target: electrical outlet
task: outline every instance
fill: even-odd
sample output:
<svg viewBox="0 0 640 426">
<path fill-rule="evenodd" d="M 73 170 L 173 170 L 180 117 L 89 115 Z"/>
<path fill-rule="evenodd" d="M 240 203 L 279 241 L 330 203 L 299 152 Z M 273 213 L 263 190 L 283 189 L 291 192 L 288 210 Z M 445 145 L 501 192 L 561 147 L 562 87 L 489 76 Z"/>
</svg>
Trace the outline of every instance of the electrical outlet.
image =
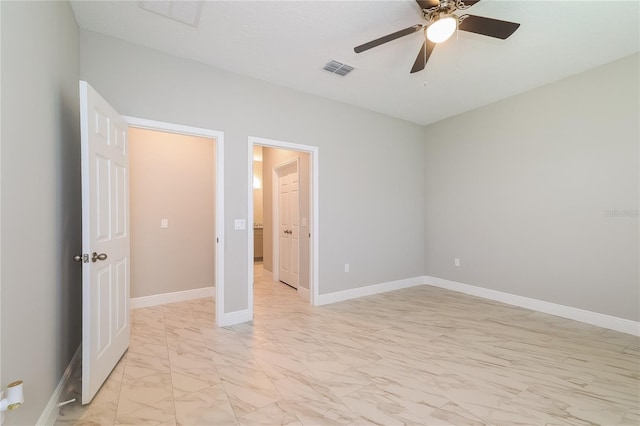
<svg viewBox="0 0 640 426">
<path fill-rule="evenodd" d="M 350 266 L 349 264 L 345 264 L 344 267 L 344 272 L 349 272 L 350 270 Z"/>
<path fill-rule="evenodd" d="M 454 261 L 454 266 L 459 267 L 460 267 L 460 260 L 459 258 L 455 258 Z"/>
</svg>

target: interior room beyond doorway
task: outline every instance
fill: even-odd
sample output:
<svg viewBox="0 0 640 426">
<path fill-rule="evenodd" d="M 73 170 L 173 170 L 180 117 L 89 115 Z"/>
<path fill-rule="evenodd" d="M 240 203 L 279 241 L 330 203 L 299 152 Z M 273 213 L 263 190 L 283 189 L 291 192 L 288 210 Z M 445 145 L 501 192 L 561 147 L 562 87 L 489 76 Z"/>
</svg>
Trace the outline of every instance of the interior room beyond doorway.
<svg viewBox="0 0 640 426">
<path fill-rule="evenodd" d="M 254 261 L 257 267 L 261 267 L 275 281 L 282 282 L 296 289 L 301 297 L 309 301 L 310 241 L 310 154 L 306 152 L 255 145 L 253 149 L 253 217 Z"/>
<path fill-rule="evenodd" d="M 131 299 L 148 298 L 159 295 L 183 294 L 187 292 L 194 297 L 213 296 L 215 281 L 215 221 L 216 217 L 215 200 L 215 139 L 203 137 L 130 127 L 129 131 L 131 176 L 130 180 L 131 228 Z"/>
</svg>

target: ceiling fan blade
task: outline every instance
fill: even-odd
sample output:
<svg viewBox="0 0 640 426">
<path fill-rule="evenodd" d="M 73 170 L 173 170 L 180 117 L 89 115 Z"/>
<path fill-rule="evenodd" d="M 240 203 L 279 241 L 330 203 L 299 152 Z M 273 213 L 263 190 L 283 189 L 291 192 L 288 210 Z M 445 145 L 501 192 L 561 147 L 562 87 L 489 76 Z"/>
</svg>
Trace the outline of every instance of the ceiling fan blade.
<svg viewBox="0 0 640 426">
<path fill-rule="evenodd" d="M 383 44 L 413 33 L 423 28 L 423 25 L 417 24 L 412 26 L 385 36 L 379 38 L 358 46 L 354 48 L 355 53 L 360 53 Z"/>
<path fill-rule="evenodd" d="M 473 15 L 466 15 L 460 24 L 458 29 L 465 31 L 501 39 L 505 39 L 512 35 L 517 30 L 520 25 L 519 23 L 510 22 Z"/>
<path fill-rule="evenodd" d="M 425 41 L 421 47 L 417 57 L 410 72 L 410 73 L 414 73 L 420 71 L 424 69 L 428 60 L 436 45 L 436 44 L 425 38 Z"/>
<path fill-rule="evenodd" d="M 422 9 L 428 9 L 439 5 L 440 4 L 439 0 L 416 0 L 416 1 L 421 8 Z"/>
</svg>

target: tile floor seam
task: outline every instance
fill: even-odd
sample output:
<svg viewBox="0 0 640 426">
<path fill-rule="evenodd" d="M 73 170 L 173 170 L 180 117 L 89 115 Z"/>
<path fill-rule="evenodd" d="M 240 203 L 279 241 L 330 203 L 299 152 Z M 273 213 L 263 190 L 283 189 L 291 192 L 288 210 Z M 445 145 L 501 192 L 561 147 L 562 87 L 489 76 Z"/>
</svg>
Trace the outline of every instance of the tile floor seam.
<svg viewBox="0 0 640 426">
<path fill-rule="evenodd" d="M 116 407 L 113 419 L 113 424 L 116 425 L 117 415 L 120 403 L 120 397 L 122 389 L 122 385 L 124 384 L 124 378 L 125 368 L 123 368 L 122 371 L 118 386 L 116 387 L 118 388 L 117 392 Z M 123 358 L 127 356 L 127 351 L 123 356 Z M 125 359 L 125 363 L 126 365 L 126 361 Z"/>
<path fill-rule="evenodd" d="M 165 344 L 166 348 L 167 358 L 169 362 L 169 375 L 171 383 L 171 393 L 172 397 L 173 405 L 174 418 L 176 425 L 179 425 L 178 418 L 178 414 L 177 410 L 175 393 L 174 388 L 175 390 L 174 375 L 174 369 L 173 364 L 171 361 L 171 354 L 169 350 L 168 339 L 167 331 L 165 326 Z M 166 319 L 163 311 L 163 321 Z"/>
</svg>

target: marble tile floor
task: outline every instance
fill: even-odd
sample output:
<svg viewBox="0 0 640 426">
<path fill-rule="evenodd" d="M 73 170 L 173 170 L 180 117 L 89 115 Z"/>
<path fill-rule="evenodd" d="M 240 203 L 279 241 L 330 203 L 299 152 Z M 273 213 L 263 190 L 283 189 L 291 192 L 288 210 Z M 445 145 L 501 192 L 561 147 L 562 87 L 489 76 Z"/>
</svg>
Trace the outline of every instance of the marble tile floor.
<svg viewBox="0 0 640 426">
<path fill-rule="evenodd" d="M 255 275 L 255 321 L 221 329 L 214 326 L 214 299 L 201 299 L 132 311 L 132 331 L 130 347 L 90 405 L 83 407 L 76 403 L 61 407 L 57 425 L 465 425 L 640 425 L 640 338 L 626 334 L 428 286 L 415 287 L 315 308 L 299 298 L 292 288 L 270 281 L 259 266 Z"/>
</svg>

